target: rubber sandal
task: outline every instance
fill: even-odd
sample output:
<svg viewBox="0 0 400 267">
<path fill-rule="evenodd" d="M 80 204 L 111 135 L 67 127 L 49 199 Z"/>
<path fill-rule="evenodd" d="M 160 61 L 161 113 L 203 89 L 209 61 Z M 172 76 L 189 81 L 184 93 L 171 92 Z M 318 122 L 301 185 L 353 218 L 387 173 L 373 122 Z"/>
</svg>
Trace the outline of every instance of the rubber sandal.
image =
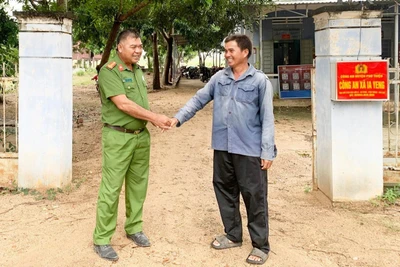
<svg viewBox="0 0 400 267">
<path fill-rule="evenodd" d="M 253 264 L 260 265 L 264 264 L 267 260 L 269 256 L 268 254 L 264 252 L 257 248 L 253 248 L 253 249 L 249 255 L 248 256 L 246 260 L 247 263 Z M 252 260 L 248 258 L 251 256 L 255 256 L 261 259 L 260 261 Z"/>
<path fill-rule="evenodd" d="M 242 242 L 233 242 L 228 239 L 225 235 L 221 235 L 223 236 L 217 236 L 213 241 L 211 244 L 212 248 L 217 249 L 227 249 L 235 247 L 240 247 L 242 244 Z M 215 239 L 219 244 L 218 246 L 214 244 Z"/>
</svg>

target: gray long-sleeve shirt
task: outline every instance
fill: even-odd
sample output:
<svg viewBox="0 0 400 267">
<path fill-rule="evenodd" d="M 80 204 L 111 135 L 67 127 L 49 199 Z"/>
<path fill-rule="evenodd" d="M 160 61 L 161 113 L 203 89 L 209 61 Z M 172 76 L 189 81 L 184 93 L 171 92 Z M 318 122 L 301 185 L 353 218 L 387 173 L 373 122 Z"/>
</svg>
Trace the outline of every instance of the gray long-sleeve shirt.
<svg viewBox="0 0 400 267">
<path fill-rule="evenodd" d="M 205 86 L 197 92 L 175 116 L 179 122 L 177 126 L 179 126 L 190 119 L 209 102 L 214 100 L 213 113 L 212 136 L 212 148 L 216 150 L 227 151 L 230 153 L 263 158 L 261 159 L 272 160 L 276 157 L 276 152 L 274 140 L 273 94 L 272 86 L 268 78 L 260 71 L 249 65 L 248 70 L 237 80 L 234 79 L 233 73 L 230 67 L 224 69 L 215 74 Z"/>
</svg>

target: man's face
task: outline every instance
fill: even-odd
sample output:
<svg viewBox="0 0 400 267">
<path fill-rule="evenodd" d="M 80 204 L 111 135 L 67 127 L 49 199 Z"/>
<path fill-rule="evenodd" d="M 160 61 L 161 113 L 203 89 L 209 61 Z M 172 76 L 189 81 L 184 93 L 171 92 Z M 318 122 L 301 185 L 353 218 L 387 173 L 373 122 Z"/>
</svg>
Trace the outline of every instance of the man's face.
<svg viewBox="0 0 400 267">
<path fill-rule="evenodd" d="M 118 45 L 118 47 L 119 55 L 122 61 L 127 64 L 135 64 L 139 61 L 143 51 L 143 46 L 140 38 L 135 38 L 128 36 L 127 38 L 121 41 Z"/>
<path fill-rule="evenodd" d="M 238 46 L 236 41 L 230 41 L 226 43 L 225 44 L 225 59 L 226 59 L 229 66 L 233 68 L 244 63 L 247 63 L 247 59 L 248 51 L 247 49 L 241 50 Z"/>
</svg>

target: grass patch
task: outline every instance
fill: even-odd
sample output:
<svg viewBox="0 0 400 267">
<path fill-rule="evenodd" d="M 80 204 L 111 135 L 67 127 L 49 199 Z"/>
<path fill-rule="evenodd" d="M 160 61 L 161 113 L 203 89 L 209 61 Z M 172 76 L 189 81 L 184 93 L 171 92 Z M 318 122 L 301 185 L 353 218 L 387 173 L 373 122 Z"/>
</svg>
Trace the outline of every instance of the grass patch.
<svg viewBox="0 0 400 267">
<path fill-rule="evenodd" d="M 312 191 L 312 187 L 308 185 L 304 188 L 304 192 L 306 193 L 310 193 Z"/>
<path fill-rule="evenodd" d="M 280 106 L 275 106 L 274 109 L 275 120 L 290 119 L 298 119 L 311 120 L 312 118 L 311 111 L 311 107 L 300 107 Z"/>
<path fill-rule="evenodd" d="M 97 73 L 95 69 L 79 69 L 81 70 L 77 70 L 73 75 L 73 86 L 84 86 L 94 84 L 94 81 L 91 80 Z"/>
<path fill-rule="evenodd" d="M 393 187 L 390 187 L 386 188 L 384 193 L 382 196 L 378 196 L 375 200 L 380 201 L 386 204 L 387 205 L 393 205 L 398 204 L 396 203 L 400 201 L 400 184 L 397 185 Z"/>
<path fill-rule="evenodd" d="M 76 180 L 62 188 L 52 188 L 45 190 L 40 190 L 28 188 L 18 188 L 16 184 L 15 183 L 10 187 L 0 187 L 0 195 L 13 194 L 22 194 L 25 196 L 29 196 L 27 195 L 33 196 L 35 200 L 49 200 L 53 201 L 56 200 L 58 194 L 67 194 L 71 193 L 74 189 L 74 188 L 78 189 L 86 180 L 86 178 L 82 178 L 77 180 Z"/>
<path fill-rule="evenodd" d="M 80 187 L 87 179 L 86 177 L 82 177 L 82 178 L 77 179 L 72 182 L 78 190 Z"/>
<path fill-rule="evenodd" d="M 300 156 L 304 158 L 311 158 L 311 154 L 309 152 L 305 151 L 296 151 L 296 153 Z"/>
</svg>

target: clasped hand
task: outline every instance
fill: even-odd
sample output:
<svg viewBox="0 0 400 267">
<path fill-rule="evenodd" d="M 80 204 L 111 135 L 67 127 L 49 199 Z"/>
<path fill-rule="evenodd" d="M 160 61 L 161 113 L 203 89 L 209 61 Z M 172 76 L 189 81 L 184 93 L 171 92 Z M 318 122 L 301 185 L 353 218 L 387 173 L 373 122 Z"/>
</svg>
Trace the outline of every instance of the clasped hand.
<svg viewBox="0 0 400 267">
<path fill-rule="evenodd" d="M 155 127 L 160 128 L 162 132 L 163 132 L 170 129 L 175 126 L 178 122 L 179 121 L 175 118 L 170 118 L 164 115 L 160 114 L 158 114 L 156 118 L 152 123 Z"/>
</svg>

